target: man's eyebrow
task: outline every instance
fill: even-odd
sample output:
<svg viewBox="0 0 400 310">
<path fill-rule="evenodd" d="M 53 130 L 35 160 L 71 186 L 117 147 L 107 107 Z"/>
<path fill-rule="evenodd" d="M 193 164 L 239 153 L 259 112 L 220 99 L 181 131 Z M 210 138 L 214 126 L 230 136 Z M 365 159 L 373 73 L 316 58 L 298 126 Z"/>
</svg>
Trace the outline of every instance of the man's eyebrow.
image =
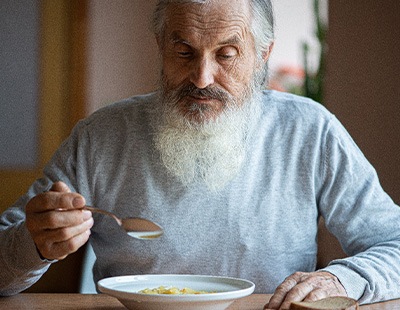
<svg viewBox="0 0 400 310">
<path fill-rule="evenodd" d="M 241 45 L 243 44 L 243 40 L 237 35 L 233 35 L 233 36 L 229 38 L 218 43 L 219 46 L 230 45 Z M 186 44 L 191 46 L 190 41 L 184 39 L 180 36 L 178 32 L 174 31 L 176 32 L 172 32 L 170 36 L 170 41 L 173 43 L 181 43 Z"/>
<path fill-rule="evenodd" d="M 226 40 L 223 41 L 218 44 L 220 45 L 239 45 L 243 44 L 243 41 L 239 36 L 235 35 L 231 37 Z"/>
<path fill-rule="evenodd" d="M 183 39 L 176 31 L 174 32 L 172 32 L 170 36 L 170 41 L 173 43 L 182 43 L 190 45 L 190 44 L 187 40 Z"/>
</svg>

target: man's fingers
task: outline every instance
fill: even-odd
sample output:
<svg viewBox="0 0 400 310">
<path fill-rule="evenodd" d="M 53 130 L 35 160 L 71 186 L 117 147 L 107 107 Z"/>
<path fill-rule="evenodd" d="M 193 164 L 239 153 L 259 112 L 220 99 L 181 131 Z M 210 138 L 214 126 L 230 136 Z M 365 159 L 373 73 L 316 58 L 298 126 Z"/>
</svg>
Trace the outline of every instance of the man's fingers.
<svg viewBox="0 0 400 310">
<path fill-rule="evenodd" d="M 263 309 L 289 309 L 291 302 L 298 301 L 314 301 L 331 296 L 348 296 L 344 288 L 335 276 L 327 272 L 313 272 L 311 273 L 297 272 L 286 279 L 276 290 L 270 301 Z"/>
<path fill-rule="evenodd" d="M 88 240 L 91 228 L 93 224 L 92 212 L 81 209 L 85 206 L 85 200 L 79 193 L 72 193 L 68 186 L 64 183 L 60 182 L 56 182 L 49 191 L 40 194 L 32 198 L 26 206 L 26 225 L 35 243 L 40 254 L 44 257 L 50 259 L 61 259 L 74 252 Z"/>
<path fill-rule="evenodd" d="M 74 252 L 80 247 L 87 242 L 90 235 L 90 230 L 93 225 L 93 218 L 91 217 L 78 225 L 48 230 L 40 230 L 35 236 L 35 243 L 42 257 L 49 259 L 61 259 Z"/>
<path fill-rule="evenodd" d="M 304 298 L 304 301 L 308 302 L 315 301 L 325 298 L 330 296 L 327 291 L 320 289 L 316 289 L 312 291 Z"/>
<path fill-rule="evenodd" d="M 64 193 L 62 194 L 54 192 L 47 192 L 38 195 L 32 198 L 27 204 L 26 209 L 27 213 L 38 213 L 53 210 L 79 209 L 85 207 L 85 199 L 80 195 L 76 193 Z"/>
<path fill-rule="evenodd" d="M 285 279 L 277 288 L 274 293 L 269 302 L 264 309 L 279 309 L 279 308 L 284 301 L 288 292 L 292 290 L 292 288 L 296 286 L 299 281 L 300 281 L 303 274 L 304 273 L 296 272 L 290 276 Z"/>
<path fill-rule="evenodd" d="M 50 190 L 50 191 L 61 192 L 71 192 L 70 188 L 63 182 L 59 181 L 53 184 Z"/>
<path fill-rule="evenodd" d="M 56 210 L 39 213 L 35 214 L 35 223 L 40 223 L 40 226 L 36 225 L 32 227 L 29 226 L 31 224 L 31 220 L 27 221 L 27 224 L 31 231 L 48 230 L 67 227 L 76 225 L 84 222 L 89 219 L 92 215 L 90 211 L 79 209 L 81 210 Z"/>
<path fill-rule="evenodd" d="M 83 208 L 85 204 L 85 199 L 81 195 L 76 193 L 72 193 L 68 186 L 62 182 L 57 182 L 53 184 L 53 185 L 50 191 L 42 194 L 47 200 L 47 206 L 51 209 L 66 209 L 79 208 Z"/>
<path fill-rule="evenodd" d="M 60 260 L 63 259 L 70 254 L 75 252 L 88 241 L 90 234 L 90 230 L 85 230 L 85 231 L 65 241 L 58 242 L 54 243 L 52 242 L 48 242 L 44 244 L 40 247 L 40 254 L 44 257 L 51 260 L 54 259 Z"/>
<path fill-rule="evenodd" d="M 299 283 L 288 292 L 283 302 L 280 307 L 283 309 L 289 309 L 291 303 L 297 301 L 313 301 L 328 297 L 327 291 L 315 288 L 317 287 L 311 282 L 306 281 Z"/>
<path fill-rule="evenodd" d="M 46 230 L 41 233 L 39 233 L 36 239 L 38 244 L 42 245 L 47 246 L 52 243 L 58 243 L 67 241 L 91 229 L 93 225 L 93 218 L 91 218 L 78 225 L 54 229 L 50 230 Z"/>
<path fill-rule="evenodd" d="M 60 192 L 51 191 L 39 194 L 31 199 L 28 203 L 26 207 L 27 212 L 37 213 L 51 210 L 64 209 L 79 209 L 85 207 L 85 199 L 81 195 L 77 193 L 67 192 Z"/>
</svg>

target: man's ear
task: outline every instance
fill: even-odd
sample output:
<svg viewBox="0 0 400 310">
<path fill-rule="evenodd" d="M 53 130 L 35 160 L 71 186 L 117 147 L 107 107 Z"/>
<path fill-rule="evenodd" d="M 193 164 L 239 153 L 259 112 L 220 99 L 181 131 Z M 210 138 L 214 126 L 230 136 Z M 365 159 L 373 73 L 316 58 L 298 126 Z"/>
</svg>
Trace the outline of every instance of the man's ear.
<svg viewBox="0 0 400 310">
<path fill-rule="evenodd" d="M 262 54 L 262 58 L 265 64 L 266 62 L 267 64 L 268 59 L 269 59 L 272 52 L 274 46 L 274 42 L 272 42 L 269 47 L 268 50 L 263 51 Z"/>
</svg>

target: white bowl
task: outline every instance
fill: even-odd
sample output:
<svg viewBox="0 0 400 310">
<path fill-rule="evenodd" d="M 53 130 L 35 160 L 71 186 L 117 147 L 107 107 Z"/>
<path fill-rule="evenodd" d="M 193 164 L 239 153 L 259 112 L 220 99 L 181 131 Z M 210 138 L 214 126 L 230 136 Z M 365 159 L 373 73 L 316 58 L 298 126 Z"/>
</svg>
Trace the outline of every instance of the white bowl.
<svg viewBox="0 0 400 310">
<path fill-rule="evenodd" d="M 100 292 L 105 293 L 118 299 L 127 308 L 133 310 L 220 310 L 226 309 L 235 300 L 249 295 L 253 293 L 255 287 L 254 283 L 246 280 L 226 277 L 221 277 L 201 275 L 136 275 L 131 276 L 121 276 L 102 279 L 97 284 Z M 204 294 L 171 295 L 161 294 L 147 294 L 139 293 L 139 291 L 148 288 L 153 289 L 161 286 L 182 288 L 187 287 L 195 290 L 213 292 Z"/>
</svg>

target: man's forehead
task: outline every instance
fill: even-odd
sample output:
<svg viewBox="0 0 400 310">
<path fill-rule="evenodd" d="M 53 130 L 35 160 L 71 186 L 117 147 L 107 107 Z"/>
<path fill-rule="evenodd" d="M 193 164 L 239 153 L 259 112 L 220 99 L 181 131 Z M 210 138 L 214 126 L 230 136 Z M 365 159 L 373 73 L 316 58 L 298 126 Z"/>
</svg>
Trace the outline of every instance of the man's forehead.
<svg viewBox="0 0 400 310">
<path fill-rule="evenodd" d="M 209 3 L 203 4 L 196 3 L 172 4 L 168 7 L 166 22 L 166 27 L 169 39 L 173 41 L 178 40 L 185 39 L 189 36 L 197 34 L 200 35 L 224 35 L 226 40 L 238 40 L 241 36 L 243 40 L 244 32 L 248 32 L 249 24 L 250 20 L 249 15 L 249 9 L 244 7 L 249 4 L 246 0 L 228 1 L 229 5 L 225 6 L 221 4 L 226 0 L 220 0 L 221 2 L 217 1 L 213 1 Z"/>
<path fill-rule="evenodd" d="M 221 20 L 234 22 L 235 21 L 241 22 L 241 20 L 248 20 L 250 17 L 250 5 L 248 0 L 210 0 L 203 3 L 193 2 L 182 2 L 176 3 L 174 2 L 168 5 L 167 12 L 168 20 L 172 21 L 176 19 L 182 19 L 186 18 L 190 20 L 201 22 L 201 21 L 214 22 Z"/>
</svg>

